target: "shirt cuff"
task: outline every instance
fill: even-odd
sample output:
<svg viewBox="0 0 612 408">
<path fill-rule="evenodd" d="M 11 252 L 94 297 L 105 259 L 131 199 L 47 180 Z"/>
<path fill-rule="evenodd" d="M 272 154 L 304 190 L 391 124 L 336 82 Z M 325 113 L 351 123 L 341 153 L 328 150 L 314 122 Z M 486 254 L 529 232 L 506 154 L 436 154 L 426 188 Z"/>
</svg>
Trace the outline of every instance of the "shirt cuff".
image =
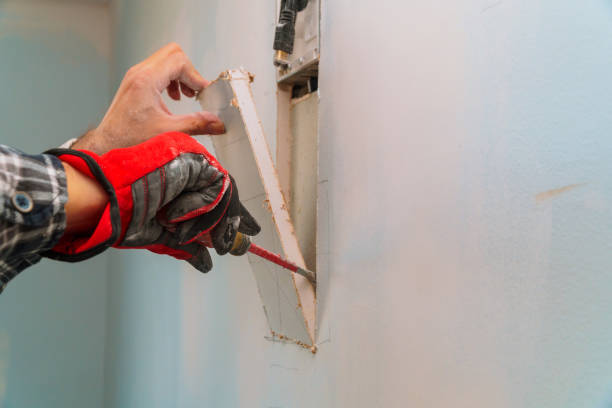
<svg viewBox="0 0 612 408">
<path fill-rule="evenodd" d="M 0 177 L 3 181 L 0 185 L 0 217 L 9 223 L 32 227 L 46 227 L 49 234 L 52 230 L 59 229 L 62 234 L 65 227 L 65 217 L 64 206 L 68 199 L 66 175 L 62 163 L 57 157 L 45 154 L 37 155 L 28 155 L 15 149 L 0 146 Z M 52 229 L 49 223 L 53 223 Z"/>
<path fill-rule="evenodd" d="M 77 138 L 73 138 L 68 140 L 58 147 L 60 148 L 71 149 L 73 144 L 78 140 Z"/>
</svg>

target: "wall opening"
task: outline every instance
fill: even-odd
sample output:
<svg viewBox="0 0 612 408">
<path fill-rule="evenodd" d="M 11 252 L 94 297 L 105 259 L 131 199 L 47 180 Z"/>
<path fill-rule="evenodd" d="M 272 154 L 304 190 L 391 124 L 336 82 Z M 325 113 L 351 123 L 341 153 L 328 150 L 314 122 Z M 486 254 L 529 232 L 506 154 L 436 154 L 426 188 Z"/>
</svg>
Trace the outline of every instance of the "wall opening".
<svg viewBox="0 0 612 408">
<path fill-rule="evenodd" d="M 295 229 L 296 234 L 307 268 L 316 272 L 316 247 L 318 159 L 318 119 L 319 91 L 318 84 L 320 0 L 309 0 L 304 9 L 297 14 L 295 26 L 295 38 L 292 54 L 288 55 L 284 64 L 277 64 L 278 104 L 277 166 L 281 185 Z M 284 2 L 278 2 L 279 11 Z"/>
</svg>

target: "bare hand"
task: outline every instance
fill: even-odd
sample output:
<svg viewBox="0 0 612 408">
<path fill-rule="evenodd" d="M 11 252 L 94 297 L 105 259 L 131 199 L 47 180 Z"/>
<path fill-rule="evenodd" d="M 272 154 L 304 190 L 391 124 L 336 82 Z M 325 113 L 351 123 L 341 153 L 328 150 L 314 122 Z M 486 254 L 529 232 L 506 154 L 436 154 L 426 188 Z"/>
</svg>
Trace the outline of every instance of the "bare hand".
<svg viewBox="0 0 612 408">
<path fill-rule="evenodd" d="M 209 84 L 197 71 L 178 44 L 171 43 L 163 47 L 145 60 L 129 69 L 122 81 L 118 90 L 109 108 L 99 126 L 82 137 L 74 144 L 72 148 L 89 150 L 101 155 L 112 149 L 133 146 L 161 133 L 169 131 L 178 131 L 193 135 L 202 134 L 220 134 L 225 132 L 224 125 L 216 115 L 203 111 L 185 115 L 173 115 L 162 100 L 161 94 L 165 89 L 172 99 L 180 100 L 181 92 L 187 97 L 193 97 Z"/>
</svg>

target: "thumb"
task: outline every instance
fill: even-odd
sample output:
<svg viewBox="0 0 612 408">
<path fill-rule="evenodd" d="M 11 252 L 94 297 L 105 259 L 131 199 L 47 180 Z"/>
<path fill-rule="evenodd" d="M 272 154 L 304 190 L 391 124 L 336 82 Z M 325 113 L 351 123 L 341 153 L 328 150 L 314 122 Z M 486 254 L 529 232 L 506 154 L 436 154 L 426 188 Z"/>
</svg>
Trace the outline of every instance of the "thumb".
<svg viewBox="0 0 612 408">
<path fill-rule="evenodd" d="M 179 115 L 170 115 L 168 118 L 168 128 L 180 132 L 186 133 L 190 135 L 221 134 L 225 133 L 225 126 L 219 117 L 212 113 L 205 111 L 200 111 L 189 114 Z"/>
<path fill-rule="evenodd" d="M 240 223 L 238 229 L 238 231 L 244 234 L 252 236 L 257 235 L 261 231 L 261 227 L 254 217 L 249 213 L 242 203 L 240 203 Z"/>
</svg>

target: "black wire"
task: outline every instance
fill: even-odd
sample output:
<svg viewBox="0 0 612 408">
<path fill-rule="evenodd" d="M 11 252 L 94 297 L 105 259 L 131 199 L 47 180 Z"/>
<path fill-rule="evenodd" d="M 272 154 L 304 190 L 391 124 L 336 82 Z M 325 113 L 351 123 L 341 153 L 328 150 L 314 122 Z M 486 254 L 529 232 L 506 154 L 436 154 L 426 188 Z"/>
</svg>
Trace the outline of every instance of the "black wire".
<svg viewBox="0 0 612 408">
<path fill-rule="evenodd" d="M 297 14 L 298 12 L 303 10 L 308 4 L 308 0 L 281 0 L 281 5 L 278 23 L 276 27 L 273 50 L 283 51 L 292 55 L 295 37 L 295 25 Z"/>
<path fill-rule="evenodd" d="M 296 2 L 296 11 L 298 11 L 298 12 L 303 10 L 307 7 L 308 3 L 308 0 L 295 0 Z"/>
</svg>

